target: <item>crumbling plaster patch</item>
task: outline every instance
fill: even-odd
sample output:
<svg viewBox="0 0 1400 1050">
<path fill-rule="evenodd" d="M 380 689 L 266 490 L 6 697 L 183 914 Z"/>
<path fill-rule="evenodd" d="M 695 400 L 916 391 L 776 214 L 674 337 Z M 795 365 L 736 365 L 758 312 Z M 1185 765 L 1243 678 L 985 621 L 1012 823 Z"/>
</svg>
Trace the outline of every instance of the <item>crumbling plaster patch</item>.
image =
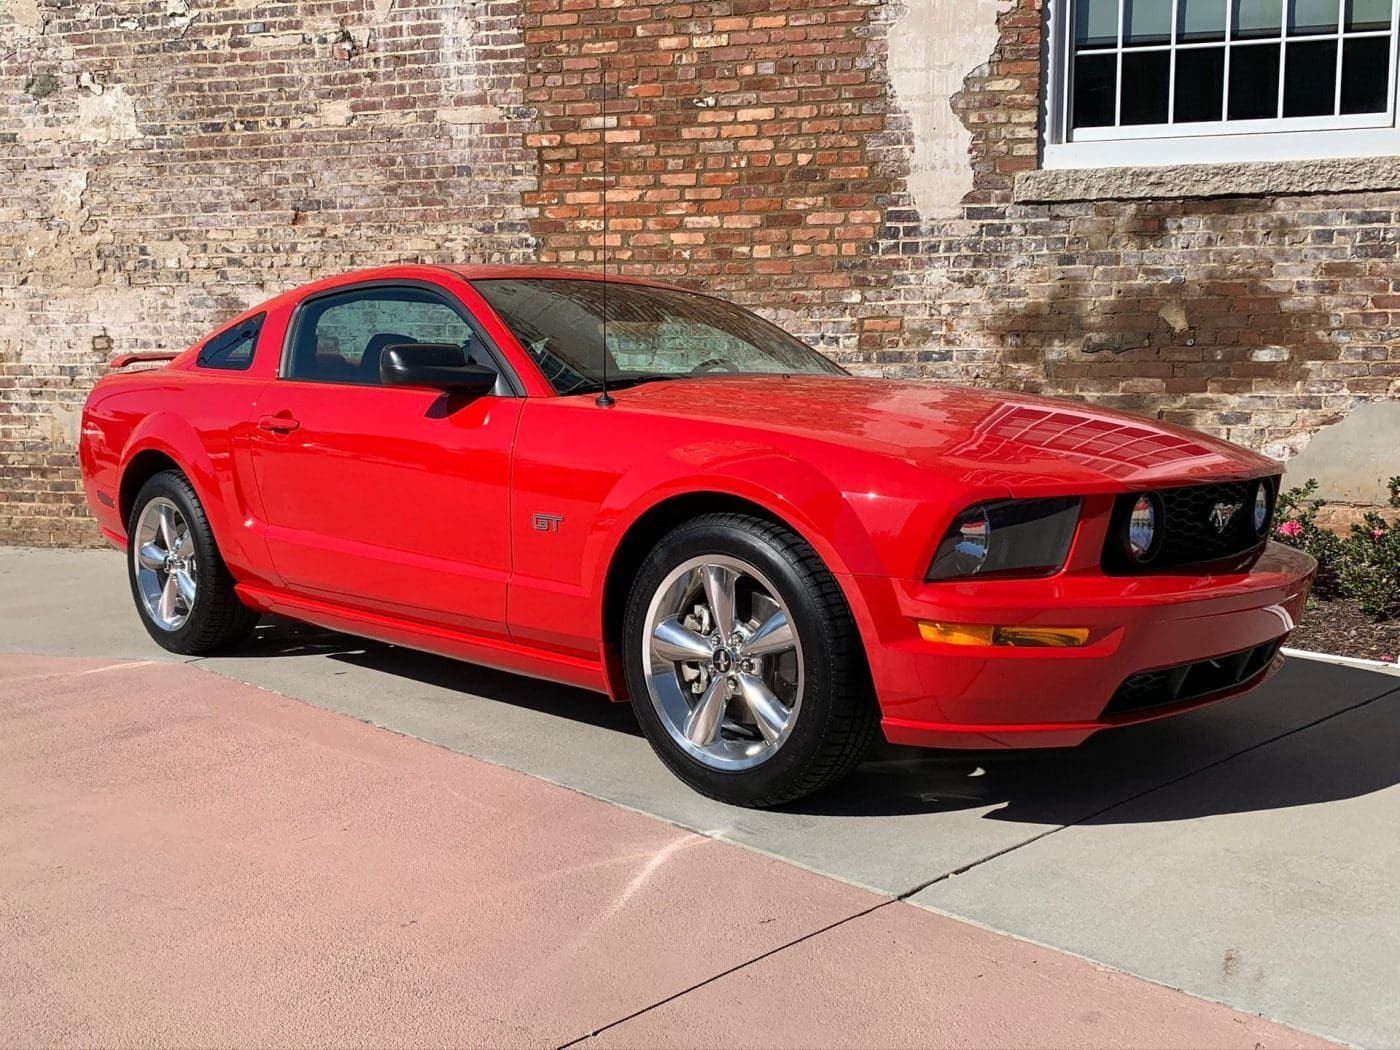
<svg viewBox="0 0 1400 1050">
<path fill-rule="evenodd" d="M 461 126 L 486 124 L 505 120 L 505 115 L 501 107 L 490 105 L 458 107 L 438 110 L 437 117 L 446 124 Z"/>
<path fill-rule="evenodd" d="M 197 15 L 190 7 L 186 0 L 167 0 L 165 12 L 171 23 L 182 30 L 186 29 Z"/>
<path fill-rule="evenodd" d="M 40 0 L 7 0 L 0 12 L 9 15 L 17 25 L 29 31 L 42 33 L 48 19 Z"/>
<path fill-rule="evenodd" d="M 10 366 L 45 375 L 52 362 L 71 352 L 73 339 L 83 342 L 112 319 L 138 316 L 139 293 L 107 272 L 102 254 L 112 241 L 112 232 L 94 197 L 103 198 L 113 174 L 130 164 L 126 147 L 140 138 L 136 99 L 126 85 L 108 83 L 86 69 L 71 72 L 80 62 L 61 36 L 42 35 L 33 42 L 36 61 L 66 72 L 55 78 L 55 91 L 29 93 L 36 103 L 31 118 L 14 127 L 15 139 L 30 163 L 13 170 L 13 194 L 0 197 L 27 202 L 16 224 L 14 242 L 17 283 L 6 298 L 6 315 L 0 318 L 0 356 Z M 19 431 L 24 440 L 71 445 L 76 433 L 76 411 L 81 405 L 81 387 L 75 384 L 71 392 L 61 385 L 45 388 L 41 402 L 55 396 L 57 403 L 28 419 L 29 425 Z M 20 28 L 35 22 L 43 28 L 45 5 L 19 0 Z M 84 5 L 72 17 L 97 18 L 96 8 Z M 44 316 L 63 317 L 62 324 L 42 324 Z M 0 204 L 0 220 L 9 221 L 9 209 Z"/>
<path fill-rule="evenodd" d="M 1359 403 L 1340 421 L 1317 432 L 1300 452 L 1287 461 L 1288 484 L 1301 484 L 1310 477 L 1319 480 L 1319 496 L 1328 500 L 1365 506 L 1385 504 L 1387 498 L 1386 479 L 1400 473 L 1400 402 L 1377 400 Z M 1266 450 L 1276 455 L 1287 450 Z"/>
<path fill-rule="evenodd" d="M 76 446 L 78 439 L 82 410 L 81 404 L 66 404 L 56 403 L 49 406 L 48 415 L 43 418 L 46 431 L 43 435 L 43 439 L 55 443 Z"/>
<path fill-rule="evenodd" d="M 318 105 L 316 122 L 324 126 L 347 126 L 353 121 L 354 116 L 351 104 L 348 100 L 321 100 Z"/>
<path fill-rule="evenodd" d="M 287 31 L 285 32 L 263 32 L 252 35 L 248 38 L 251 46 L 267 51 L 293 51 L 302 47 L 307 41 L 307 35 L 300 31 Z"/>
<path fill-rule="evenodd" d="M 18 132 L 19 142 L 28 144 L 77 141 L 86 143 L 119 144 L 140 136 L 133 98 L 122 85 L 100 87 L 94 81 L 83 85 L 86 89 L 75 95 L 75 113 L 64 112 L 51 122 L 37 123 L 21 127 Z"/>
<path fill-rule="evenodd" d="M 447 85 L 454 98 L 469 104 L 441 108 L 438 115 L 453 136 L 470 135 L 475 126 L 503 119 L 503 112 L 489 101 L 480 83 L 480 71 L 485 67 L 480 32 L 469 6 L 463 14 L 448 6 L 442 13 L 442 47 L 444 64 L 448 74 Z"/>
<path fill-rule="evenodd" d="M 889 30 L 887 69 L 899 105 L 911 118 L 913 147 L 907 184 L 911 199 L 925 220 L 957 217 L 962 199 L 973 189 L 974 174 L 968 156 L 972 135 L 951 109 L 950 100 L 964 89 L 964 78 L 984 64 L 998 43 L 998 18 L 1013 5 L 1013 0 L 907 0 Z"/>
<path fill-rule="evenodd" d="M 21 242 L 22 268 L 30 277 L 40 273 L 61 279 L 61 286 L 73 289 L 90 289 L 99 283 L 96 252 L 102 233 L 91 228 L 90 217 L 83 199 L 88 187 L 89 173 L 84 167 L 52 173 L 48 213 L 34 222 Z"/>
</svg>

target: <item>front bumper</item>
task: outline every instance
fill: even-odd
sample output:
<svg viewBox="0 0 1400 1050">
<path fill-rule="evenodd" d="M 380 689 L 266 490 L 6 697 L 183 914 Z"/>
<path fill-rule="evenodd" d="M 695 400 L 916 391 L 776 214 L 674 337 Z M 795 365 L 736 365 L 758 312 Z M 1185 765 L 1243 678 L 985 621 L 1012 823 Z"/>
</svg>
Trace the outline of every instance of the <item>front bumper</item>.
<svg viewBox="0 0 1400 1050">
<path fill-rule="evenodd" d="M 1261 684 L 1282 665 L 1276 649 L 1301 617 L 1317 566 L 1308 554 L 1271 542 L 1250 572 L 1223 575 L 1151 575 L 1112 578 L 1096 573 L 1065 573 L 1049 579 L 943 584 L 848 576 L 864 607 L 857 609 L 883 717 L 884 733 L 891 742 L 935 747 L 982 748 L 1075 746 L 1100 729 L 1163 717 L 1237 695 Z M 1081 648 L 1047 648 L 951 645 L 922 639 L 917 628 L 920 621 L 1055 627 L 1088 627 L 1089 639 Z M 1160 669 L 1176 669 L 1176 693 L 1160 691 L 1145 704 L 1140 689 L 1135 704 L 1118 691 L 1134 676 Z M 1188 678 L 1183 666 L 1228 656 L 1236 658 L 1227 665 L 1204 664 Z"/>
</svg>

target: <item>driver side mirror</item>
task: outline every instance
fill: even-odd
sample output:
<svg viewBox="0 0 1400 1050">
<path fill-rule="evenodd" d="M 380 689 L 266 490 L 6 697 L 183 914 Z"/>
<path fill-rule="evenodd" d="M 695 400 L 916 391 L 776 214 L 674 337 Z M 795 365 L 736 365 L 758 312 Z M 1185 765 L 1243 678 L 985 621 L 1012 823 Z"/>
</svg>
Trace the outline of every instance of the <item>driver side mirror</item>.
<svg viewBox="0 0 1400 1050">
<path fill-rule="evenodd" d="M 468 363 L 464 349 L 456 344 L 408 343 L 389 346 L 383 350 L 380 361 L 381 380 L 385 386 L 425 387 L 455 394 L 482 395 L 490 392 L 495 386 L 498 375 L 495 369 L 481 365 Z"/>
</svg>

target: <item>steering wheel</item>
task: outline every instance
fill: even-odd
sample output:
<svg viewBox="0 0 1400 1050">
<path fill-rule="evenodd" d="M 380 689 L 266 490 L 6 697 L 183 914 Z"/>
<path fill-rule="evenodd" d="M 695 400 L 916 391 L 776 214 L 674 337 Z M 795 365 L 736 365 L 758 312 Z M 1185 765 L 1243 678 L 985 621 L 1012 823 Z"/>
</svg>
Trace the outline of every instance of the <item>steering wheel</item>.
<svg viewBox="0 0 1400 1050">
<path fill-rule="evenodd" d="M 694 375 L 709 372 L 725 372 L 734 373 L 739 371 L 738 366 L 730 361 L 718 358 L 712 358 L 704 361 L 692 368 L 690 374 Z"/>
</svg>

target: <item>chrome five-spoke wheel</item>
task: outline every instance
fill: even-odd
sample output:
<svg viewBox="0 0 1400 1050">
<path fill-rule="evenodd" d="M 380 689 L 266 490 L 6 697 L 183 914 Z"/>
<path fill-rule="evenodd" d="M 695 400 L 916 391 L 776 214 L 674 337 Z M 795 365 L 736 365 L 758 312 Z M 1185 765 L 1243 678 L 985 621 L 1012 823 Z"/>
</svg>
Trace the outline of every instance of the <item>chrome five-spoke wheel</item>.
<svg viewBox="0 0 1400 1050">
<path fill-rule="evenodd" d="M 127 521 L 127 561 L 130 586 L 144 627 L 159 646 L 182 655 L 203 655 L 236 644 L 251 635 L 259 614 L 243 605 L 236 592 L 236 583 L 220 553 L 204 509 L 187 477 L 171 468 L 152 475 L 137 490 Z"/>
<path fill-rule="evenodd" d="M 790 612 L 776 588 L 754 564 L 725 554 L 691 558 L 673 569 L 656 590 L 648 608 L 645 677 L 649 697 L 668 734 L 681 749 L 708 768 L 735 771 L 753 768 L 771 757 L 788 738 L 797 719 L 803 696 L 803 654 Z"/>
<path fill-rule="evenodd" d="M 736 512 L 718 511 L 686 519 L 661 536 L 635 573 L 621 630 L 625 683 L 641 729 L 662 761 L 682 780 L 705 795 L 727 803 L 755 807 L 775 806 L 803 797 L 837 780 L 858 763 L 879 724 L 858 634 L 839 584 L 807 542 L 779 523 Z"/>
<path fill-rule="evenodd" d="M 193 537 L 189 524 L 178 506 L 170 499 L 158 497 L 146 504 L 142 511 L 132 540 L 136 545 L 136 581 L 139 594 L 148 615 L 161 629 L 173 632 L 184 626 L 193 611 L 198 589 L 198 568 Z"/>
</svg>

